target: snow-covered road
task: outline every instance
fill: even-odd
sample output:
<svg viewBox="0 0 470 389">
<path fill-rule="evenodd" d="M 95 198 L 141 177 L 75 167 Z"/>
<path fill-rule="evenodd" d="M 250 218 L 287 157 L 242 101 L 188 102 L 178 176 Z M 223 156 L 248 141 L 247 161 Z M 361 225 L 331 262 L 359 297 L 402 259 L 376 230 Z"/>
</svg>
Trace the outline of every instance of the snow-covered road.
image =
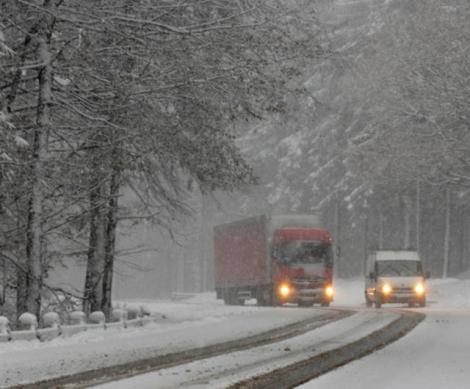
<svg viewBox="0 0 470 389">
<path fill-rule="evenodd" d="M 395 343 L 366 357 L 324 375 L 302 386 L 303 389 L 338 388 L 357 389 L 370 388 L 393 389 L 415 389 L 421 387 L 428 389 L 442 388 L 451 389 L 461 389 L 470 387 L 470 281 L 449 280 L 431 282 L 430 304 L 428 308 L 418 310 L 426 314 L 426 319 L 417 328 Z M 349 289 L 355 288 L 354 283 L 350 283 Z"/>
<path fill-rule="evenodd" d="M 102 389 L 142 389 L 187 387 L 194 388 L 223 388 L 249 378 L 270 372 L 276 369 L 293 364 L 350 343 L 362 338 L 373 332 L 382 328 L 398 318 L 399 314 L 383 311 L 356 312 L 356 314 L 306 333 L 280 342 L 201 360 L 154 372 L 99 386 Z"/>
<path fill-rule="evenodd" d="M 331 387 L 335 388 L 360 389 L 367 387 L 394 388 L 415 388 L 422 385 L 428 388 L 466 388 L 470 379 L 470 370 L 467 368 L 470 346 L 470 281 L 451 280 L 441 281 L 430 281 L 429 308 L 415 310 L 426 313 L 427 317 L 418 327 L 399 341 L 364 358 L 326 374 L 302 386 L 306 389 Z M 363 280 L 336 281 L 337 291 L 336 306 L 353 307 L 361 311 L 355 315 L 297 337 L 273 344 L 202 360 L 100 386 L 101 389 L 116 388 L 174 388 L 179 387 L 202 388 L 224 388 L 236 382 L 277 369 L 351 342 L 364 336 L 392 321 L 396 310 L 407 307 L 403 305 L 393 305 L 380 310 L 365 308 L 363 298 Z"/>
<path fill-rule="evenodd" d="M 422 387 L 428 389 L 462 389 L 470 387 L 470 309 L 426 309 L 427 318 L 413 331 L 395 343 L 366 357 L 324 375 L 302 386 L 303 389 L 338 388 L 356 389 L 370 388 L 393 389 L 414 389 Z"/>
<path fill-rule="evenodd" d="M 145 328 L 122 330 L 100 330 L 76 335 L 70 338 L 41 343 L 37 341 L 0 343 L 0 387 L 4 387 L 118 364 L 242 338 L 324 314 L 328 309 L 318 309 L 289 307 L 271 308 L 251 306 L 225 306 L 210 293 L 187 301 L 177 302 L 164 301 L 148 303 L 151 310 L 161 315 L 161 320 Z M 470 380 L 470 372 L 467 368 L 470 344 L 470 280 L 430 281 L 429 307 L 415 310 L 428 314 L 424 322 L 401 340 L 365 358 L 338 369 L 306 384 L 306 388 L 360 388 L 373 386 L 384 388 L 415 388 L 419 382 L 428 387 L 465 388 Z M 138 387 L 145 387 L 147 380 L 173 386 L 184 382 L 205 387 L 219 387 L 289 364 L 354 340 L 384 325 L 396 316 L 394 309 L 406 306 L 397 305 L 379 310 L 365 308 L 363 298 L 363 280 L 336 280 L 337 296 L 332 308 L 338 307 L 359 309 L 360 313 L 297 337 L 255 348 L 159 371 L 153 374 L 141 376 Z M 124 387 L 133 387 L 128 380 Z M 111 387 L 118 385 L 115 381 Z"/>
</svg>

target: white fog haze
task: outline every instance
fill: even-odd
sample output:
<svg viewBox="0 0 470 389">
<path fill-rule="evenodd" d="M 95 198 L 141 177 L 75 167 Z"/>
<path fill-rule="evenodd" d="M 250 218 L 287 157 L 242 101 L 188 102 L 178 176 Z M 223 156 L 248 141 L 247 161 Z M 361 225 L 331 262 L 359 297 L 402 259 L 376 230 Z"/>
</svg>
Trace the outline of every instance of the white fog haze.
<svg viewBox="0 0 470 389">
<path fill-rule="evenodd" d="M 470 3 L 466 0 L 190 0 L 4 0 L 0 2 L 0 388 L 324 388 L 465 388 L 469 386 L 470 264 Z"/>
</svg>

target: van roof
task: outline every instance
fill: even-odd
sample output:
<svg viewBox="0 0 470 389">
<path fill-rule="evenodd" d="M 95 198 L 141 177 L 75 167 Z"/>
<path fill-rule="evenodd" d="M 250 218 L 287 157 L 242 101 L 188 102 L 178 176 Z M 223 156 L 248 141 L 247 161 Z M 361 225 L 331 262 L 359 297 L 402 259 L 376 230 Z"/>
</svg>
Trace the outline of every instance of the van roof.
<svg viewBox="0 0 470 389">
<path fill-rule="evenodd" d="M 382 251 L 377 251 L 375 252 L 376 256 L 376 261 L 395 260 L 402 260 L 419 261 L 420 259 L 418 254 L 416 251 L 402 250 L 380 250 Z"/>
</svg>

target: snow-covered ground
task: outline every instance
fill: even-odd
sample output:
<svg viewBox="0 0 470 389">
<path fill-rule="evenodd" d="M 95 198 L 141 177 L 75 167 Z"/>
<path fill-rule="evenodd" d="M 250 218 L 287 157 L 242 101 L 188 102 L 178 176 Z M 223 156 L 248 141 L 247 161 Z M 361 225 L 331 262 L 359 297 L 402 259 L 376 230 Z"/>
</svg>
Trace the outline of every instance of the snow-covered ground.
<svg viewBox="0 0 470 389">
<path fill-rule="evenodd" d="M 368 388 L 395 389 L 415 389 L 420 387 L 430 389 L 461 389 L 470 387 L 470 370 L 469 366 L 470 348 L 470 280 L 446 279 L 448 280 L 430 280 L 429 285 L 430 289 L 428 308 L 418 309 L 427 315 L 425 321 L 403 338 L 389 346 L 368 356 L 322 376 L 302 386 L 303 389 L 337 388 L 357 389 Z M 361 284 L 358 280 L 348 283 L 351 289 Z"/>
<path fill-rule="evenodd" d="M 318 315 L 319 310 L 293 307 L 269 308 L 260 308 L 253 305 L 243 306 L 224 306 L 222 302 L 217 300 L 212 292 L 183 301 L 128 301 L 127 305 L 146 305 L 160 319 L 144 328 L 100 330 L 89 331 L 68 338 L 42 343 L 38 341 L 22 341 L 0 344 L 0 387 L 98 368 L 140 359 L 231 340 L 248 336 Z M 342 388 L 348 376 L 355 377 L 357 388 L 367 387 L 364 382 L 380 387 L 394 388 L 397 382 L 384 387 L 381 378 L 401 377 L 392 371 L 403 372 L 404 383 L 416 383 L 418 378 L 425 379 L 424 384 L 447 381 L 446 388 L 461 388 L 459 380 L 470 380 L 466 365 L 470 346 L 470 280 L 449 279 L 445 280 L 430 280 L 428 307 L 418 310 L 426 313 L 429 317 L 405 338 L 373 355 L 319 378 L 311 383 L 312 388 L 328 386 Z M 373 308 L 365 309 L 362 279 L 348 280 L 335 280 L 336 298 L 333 307 L 358 307 L 364 312 L 377 311 Z M 332 325 L 313 331 L 320 335 L 322 331 L 342 331 Z M 232 353 L 225 358 L 233 361 L 236 354 Z M 403 309 L 405 305 L 391 305 Z M 409 376 L 416 380 L 404 380 Z M 434 380 L 434 375 L 443 374 Z M 364 376 L 362 371 L 370 371 Z"/>
<path fill-rule="evenodd" d="M 222 302 L 215 299 L 215 294 L 209 293 L 181 302 L 165 301 L 143 302 L 151 310 L 156 313 L 157 321 L 144 327 L 124 330 L 112 329 L 87 331 L 68 338 L 59 338 L 43 343 L 36 341 L 17 341 L 9 343 L 0 343 L 0 387 L 7 387 L 14 384 L 24 383 L 124 363 L 128 361 L 147 358 L 242 338 L 319 315 L 322 311 L 316 310 L 300 309 L 296 307 L 282 308 L 261 308 L 254 306 L 225 306 Z M 140 305 L 142 302 L 127 302 L 128 305 Z"/>
<path fill-rule="evenodd" d="M 334 306 L 361 307 L 361 312 L 353 316 L 315 330 L 303 335 L 273 344 L 202 360 L 100 386 L 100 389 L 115 388 L 119 389 L 136 388 L 171 388 L 182 387 L 201 388 L 205 387 L 222 388 L 239 381 L 282 367 L 360 338 L 382 327 L 393 319 L 393 313 L 388 311 L 364 308 L 364 280 L 359 278 L 351 280 L 335 280 L 336 298 Z M 432 312 L 432 318 L 435 314 L 442 315 L 444 308 L 456 316 L 465 315 L 470 307 L 470 281 L 448 280 L 430 280 L 429 307 L 423 310 L 427 313 Z M 378 378 L 388 375 L 390 386 L 383 386 L 380 379 L 372 380 L 373 387 L 400 388 L 401 382 L 395 380 L 393 371 L 384 372 L 387 368 L 387 364 L 383 365 L 379 362 L 371 365 L 376 374 L 371 377 Z M 322 378 L 313 381 L 304 387 L 322 388 L 329 387 L 350 389 L 347 371 L 338 382 L 333 377 L 331 382 L 322 382 Z M 428 336 L 436 339 L 436 333 L 429 334 L 427 330 L 429 318 L 420 329 L 423 334 L 418 336 L 411 347 L 422 351 Z M 399 365 L 408 366 L 405 374 L 411 374 L 410 370 L 420 370 L 419 365 L 404 361 L 400 355 L 394 355 Z M 363 384 L 362 366 L 357 372 L 357 388 L 370 387 Z M 455 382 L 446 378 L 451 386 L 440 386 L 443 387 L 462 388 L 456 384 L 463 382 L 459 378 Z M 460 334 L 463 329 L 464 319 L 456 328 Z M 389 346 L 376 354 L 388 355 Z M 407 354 L 412 358 L 416 358 L 416 354 L 407 349 Z M 454 347 L 455 343 L 446 338 L 443 342 L 449 342 L 449 347 Z M 395 304 L 390 307 L 407 308 L 404 304 Z M 448 321 L 438 317 L 436 323 L 447 323 Z M 411 381 L 410 388 L 422 381 L 418 380 Z M 438 371 L 436 364 L 431 364 L 431 370 Z M 469 374 L 464 375 L 464 379 L 470 379 Z M 375 361 L 375 353 L 370 359 Z M 466 359 L 462 358 L 462 363 L 466 363 Z M 393 365 L 391 359 L 388 366 Z M 463 346 L 460 351 L 465 351 Z M 445 363 L 442 359 L 439 363 Z"/>
</svg>

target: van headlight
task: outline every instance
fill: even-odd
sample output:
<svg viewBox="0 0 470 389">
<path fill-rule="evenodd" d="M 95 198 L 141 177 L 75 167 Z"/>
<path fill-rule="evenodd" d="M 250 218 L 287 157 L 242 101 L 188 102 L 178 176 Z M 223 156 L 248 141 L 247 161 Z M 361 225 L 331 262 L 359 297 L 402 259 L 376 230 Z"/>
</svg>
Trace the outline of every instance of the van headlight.
<svg viewBox="0 0 470 389">
<path fill-rule="evenodd" d="M 386 283 L 387 284 L 383 284 L 381 290 L 384 295 L 387 295 L 391 293 L 392 289 L 390 285 Z"/>
<path fill-rule="evenodd" d="M 416 294 L 420 295 L 424 294 L 425 290 L 424 285 L 421 283 L 419 283 L 415 285 L 414 290 Z"/>
</svg>

